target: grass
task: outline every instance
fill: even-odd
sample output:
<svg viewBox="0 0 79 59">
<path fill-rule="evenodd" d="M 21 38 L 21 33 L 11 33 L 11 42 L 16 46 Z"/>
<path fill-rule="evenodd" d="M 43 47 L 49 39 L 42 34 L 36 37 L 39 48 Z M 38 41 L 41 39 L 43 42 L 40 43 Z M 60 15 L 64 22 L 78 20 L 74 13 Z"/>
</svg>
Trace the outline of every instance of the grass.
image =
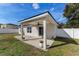
<svg viewBox="0 0 79 59">
<path fill-rule="evenodd" d="M 0 34 L 0 55 L 5 56 L 41 56 L 39 55 L 44 56 L 62 56 L 66 55 L 64 56 L 70 55 L 68 56 L 73 55 L 79 55 L 79 44 L 78 46 L 79 40 L 75 39 L 76 40 L 61 38 L 56 38 L 55 41 L 50 49 L 46 52 L 43 51 L 35 48 L 18 40 L 15 38 L 14 39 L 15 34 Z"/>
</svg>

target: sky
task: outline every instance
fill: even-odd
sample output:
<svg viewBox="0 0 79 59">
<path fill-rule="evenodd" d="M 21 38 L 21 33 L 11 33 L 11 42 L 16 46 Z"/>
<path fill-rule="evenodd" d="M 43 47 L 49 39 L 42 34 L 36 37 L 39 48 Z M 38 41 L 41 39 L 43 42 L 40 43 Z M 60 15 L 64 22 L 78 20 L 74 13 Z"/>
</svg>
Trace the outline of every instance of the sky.
<svg viewBox="0 0 79 59">
<path fill-rule="evenodd" d="M 61 23 L 65 23 L 67 21 L 65 17 L 63 16 L 64 10 L 66 4 L 62 3 L 0 3 L 0 23 L 4 24 L 9 23 L 15 24 L 19 24 L 19 22 L 17 22 L 26 18 L 28 18 L 35 15 L 42 13 L 46 11 L 49 11 L 55 19 L 57 22 Z"/>
</svg>

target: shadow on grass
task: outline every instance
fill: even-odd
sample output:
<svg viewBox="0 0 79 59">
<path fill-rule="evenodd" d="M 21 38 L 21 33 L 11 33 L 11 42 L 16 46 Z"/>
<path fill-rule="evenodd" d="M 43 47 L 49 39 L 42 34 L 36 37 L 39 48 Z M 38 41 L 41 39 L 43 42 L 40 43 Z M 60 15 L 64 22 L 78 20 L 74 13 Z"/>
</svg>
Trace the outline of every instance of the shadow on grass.
<svg viewBox="0 0 79 59">
<path fill-rule="evenodd" d="M 64 43 L 54 45 L 49 48 L 52 48 L 65 45 L 70 44 L 72 44 L 79 45 L 74 39 L 65 38 L 57 37 L 57 38 L 53 40 L 62 42 Z"/>
<path fill-rule="evenodd" d="M 74 39 L 66 38 L 57 37 L 57 38 L 53 40 L 57 41 L 66 42 L 67 43 L 78 44 Z"/>
</svg>

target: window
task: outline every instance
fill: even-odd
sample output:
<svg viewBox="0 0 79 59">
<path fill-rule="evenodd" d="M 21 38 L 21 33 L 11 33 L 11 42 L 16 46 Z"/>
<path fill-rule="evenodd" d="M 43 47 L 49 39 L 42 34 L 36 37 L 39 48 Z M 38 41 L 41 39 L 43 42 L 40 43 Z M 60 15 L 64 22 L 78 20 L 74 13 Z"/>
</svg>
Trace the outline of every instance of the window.
<svg viewBox="0 0 79 59">
<path fill-rule="evenodd" d="M 32 26 L 30 25 L 28 26 L 27 27 L 27 33 L 31 33 L 32 31 Z"/>
</svg>

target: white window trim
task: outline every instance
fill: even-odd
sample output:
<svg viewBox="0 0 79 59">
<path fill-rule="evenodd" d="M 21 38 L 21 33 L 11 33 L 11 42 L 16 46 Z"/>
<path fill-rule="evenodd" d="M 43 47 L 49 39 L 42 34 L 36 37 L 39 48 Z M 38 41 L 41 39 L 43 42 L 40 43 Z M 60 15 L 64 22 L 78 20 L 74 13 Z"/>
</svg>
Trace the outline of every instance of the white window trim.
<svg viewBox="0 0 79 59">
<path fill-rule="evenodd" d="M 28 25 L 27 28 L 27 33 L 32 33 L 32 25 Z"/>
</svg>

